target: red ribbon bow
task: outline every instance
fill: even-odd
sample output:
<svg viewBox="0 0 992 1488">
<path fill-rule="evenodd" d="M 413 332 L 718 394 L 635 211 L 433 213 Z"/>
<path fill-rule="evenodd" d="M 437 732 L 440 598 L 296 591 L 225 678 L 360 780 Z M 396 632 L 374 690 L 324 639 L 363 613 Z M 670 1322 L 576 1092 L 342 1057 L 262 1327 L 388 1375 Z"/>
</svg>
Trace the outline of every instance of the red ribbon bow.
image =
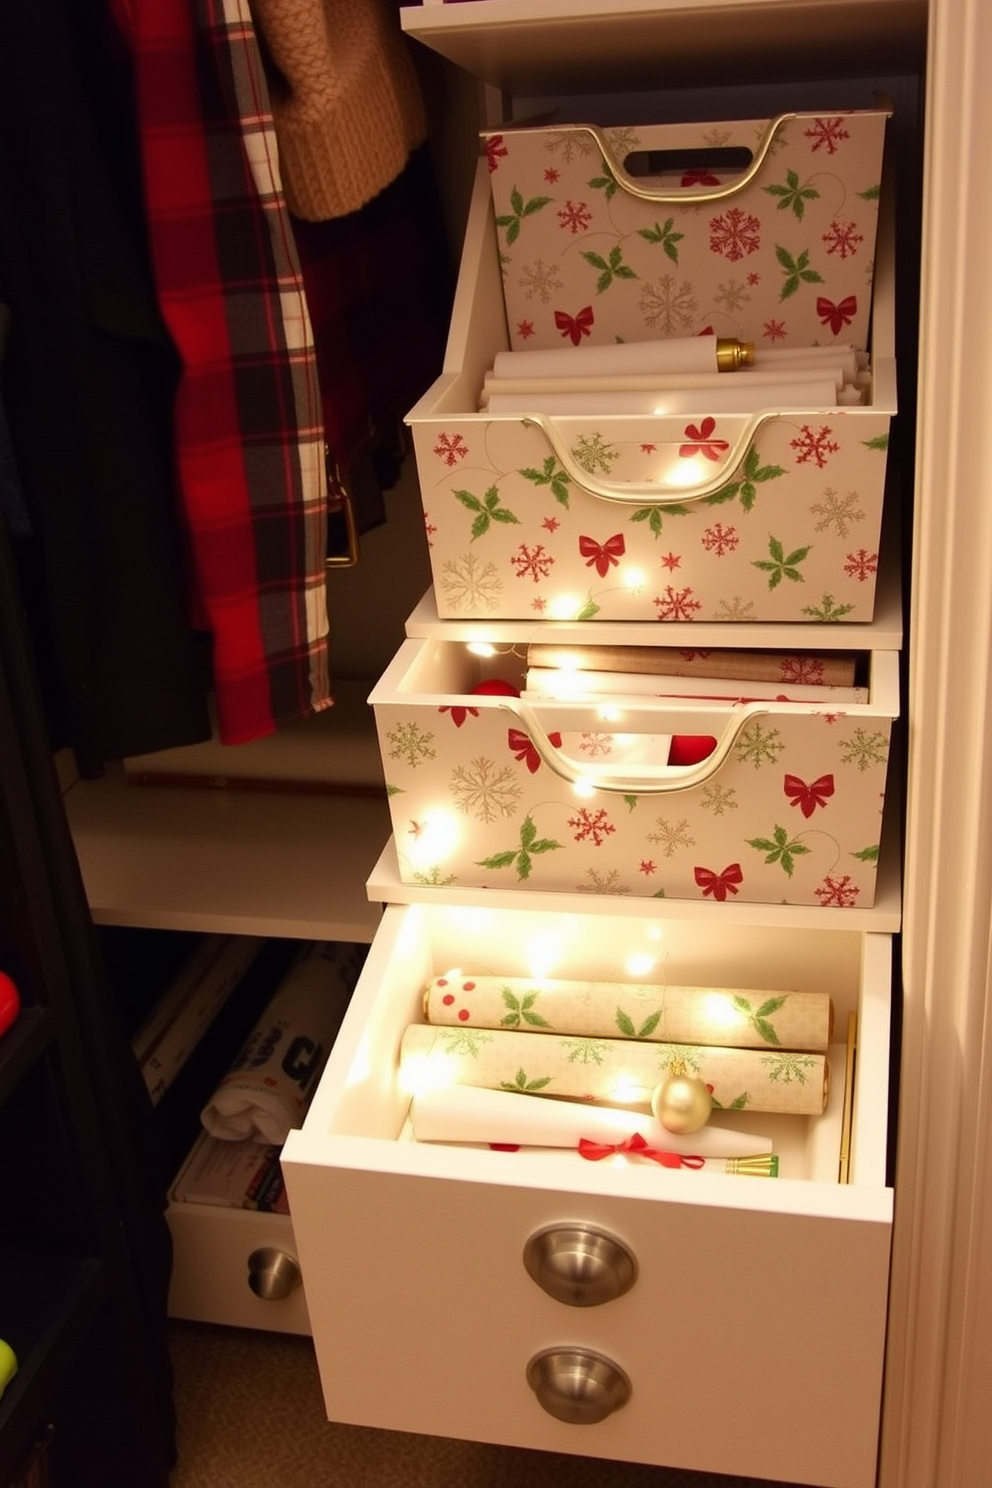
<svg viewBox="0 0 992 1488">
<path fill-rule="evenodd" d="M 736 896 L 739 886 L 743 881 L 743 872 L 738 862 L 727 866 L 719 876 L 706 867 L 694 867 L 695 882 L 703 889 L 704 898 L 712 893 L 715 900 L 722 902 L 726 900 L 728 892 Z"/>
<path fill-rule="evenodd" d="M 591 306 L 585 306 L 574 318 L 563 311 L 556 311 L 554 315 L 555 326 L 561 331 L 563 337 L 569 337 L 574 345 L 580 344 L 583 336 L 588 336 L 594 321 L 594 315 Z"/>
<path fill-rule="evenodd" d="M 686 1156 L 649 1147 L 644 1137 L 640 1133 L 636 1133 L 616 1144 L 603 1143 L 589 1139 L 581 1138 L 578 1145 L 578 1152 L 584 1158 L 591 1161 L 597 1161 L 615 1154 L 631 1154 L 647 1158 L 663 1166 L 673 1168 L 686 1167 L 698 1169 L 702 1167 L 704 1159 L 698 1156 Z"/>
<path fill-rule="evenodd" d="M 579 551 L 586 561 L 586 566 L 595 567 L 599 577 L 605 577 L 611 566 L 616 566 L 625 551 L 625 543 L 622 533 L 611 536 L 602 546 L 591 537 L 579 535 Z"/>
<path fill-rule="evenodd" d="M 529 772 L 533 774 L 539 769 L 541 762 L 540 754 L 528 735 L 522 730 L 510 728 L 507 734 L 508 745 L 516 760 L 524 762 Z M 560 732 L 555 731 L 548 734 L 548 740 L 556 748 L 561 747 L 562 737 Z"/>
<path fill-rule="evenodd" d="M 784 789 L 793 806 L 798 805 L 804 817 L 808 818 L 812 816 L 817 806 L 825 807 L 828 799 L 833 796 L 835 788 L 833 774 L 823 775 L 809 785 L 795 775 L 785 774 Z"/>
<path fill-rule="evenodd" d="M 716 426 L 716 421 L 712 416 L 708 416 L 701 421 L 698 427 L 694 424 L 687 425 L 684 432 L 689 442 L 682 444 L 679 449 L 680 456 L 687 457 L 699 453 L 716 462 L 729 447 L 728 441 L 711 438 Z"/>
<path fill-rule="evenodd" d="M 834 335 L 838 335 L 844 327 L 850 323 L 857 310 L 857 301 L 856 296 L 850 295 L 838 304 L 833 302 L 825 297 L 817 297 L 816 312 L 823 325 L 828 325 Z"/>
<path fill-rule="evenodd" d="M 475 707 L 459 705 L 445 705 L 438 708 L 440 714 L 449 713 L 456 727 L 461 728 L 468 716 L 479 717 L 479 710 Z"/>
</svg>

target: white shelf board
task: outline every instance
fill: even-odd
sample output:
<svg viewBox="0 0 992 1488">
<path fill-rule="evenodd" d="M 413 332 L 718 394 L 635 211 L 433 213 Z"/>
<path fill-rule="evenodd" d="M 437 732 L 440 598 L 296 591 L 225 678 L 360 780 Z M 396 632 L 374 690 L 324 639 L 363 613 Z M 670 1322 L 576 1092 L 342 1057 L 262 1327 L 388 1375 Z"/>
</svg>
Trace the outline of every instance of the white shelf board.
<svg viewBox="0 0 992 1488">
<path fill-rule="evenodd" d="M 615 4 L 597 0 L 486 0 L 482 3 L 409 5 L 400 9 L 403 31 L 477 78 L 510 94 L 538 94 L 551 84 L 559 91 L 584 88 L 600 92 L 684 82 L 687 70 L 697 68 L 707 80 L 735 81 L 751 75 L 789 77 L 795 72 L 797 54 L 808 59 L 820 77 L 849 76 L 856 59 L 884 56 L 886 69 L 919 66 L 926 50 L 927 0 L 707 0 L 625 0 Z"/>
<path fill-rule="evenodd" d="M 391 828 L 385 797 L 144 785 L 129 782 L 121 768 L 110 768 L 100 780 L 75 780 L 63 797 L 91 912 L 97 923 L 210 932 L 371 942 L 379 921 L 379 910 L 370 904 L 363 884 Z"/>
<path fill-rule="evenodd" d="M 408 638 L 481 642 L 520 646 L 539 641 L 567 645 L 665 645 L 701 649 L 733 646 L 788 650 L 901 650 L 903 631 L 900 573 L 895 561 L 881 566 L 876 594 L 875 617 L 871 622 L 823 626 L 788 622 L 755 624 L 744 627 L 716 622 L 583 622 L 439 618 L 433 586 L 428 590 L 408 617 L 405 627 Z"/>
<path fill-rule="evenodd" d="M 897 933 L 901 922 L 901 867 L 897 828 L 890 828 L 883 836 L 876 886 L 875 905 L 871 908 L 827 908 L 814 905 L 783 905 L 764 903 L 724 903 L 716 907 L 711 901 L 652 898 L 519 890 L 401 883 L 394 837 L 389 838 L 365 886 L 370 898 L 382 904 L 433 904 L 471 908 L 481 906 L 509 910 L 531 909 L 565 914 L 648 915 L 707 923 L 712 931 L 719 922 L 729 926 L 752 925 L 804 930 L 831 929 Z"/>
</svg>

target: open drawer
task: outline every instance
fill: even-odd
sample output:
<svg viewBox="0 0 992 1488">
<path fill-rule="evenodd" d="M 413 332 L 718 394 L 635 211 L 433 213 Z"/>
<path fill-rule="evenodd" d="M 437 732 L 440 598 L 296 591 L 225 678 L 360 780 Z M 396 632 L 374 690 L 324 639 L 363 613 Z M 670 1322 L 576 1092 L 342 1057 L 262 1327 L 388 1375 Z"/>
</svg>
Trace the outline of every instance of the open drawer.
<svg viewBox="0 0 992 1488">
<path fill-rule="evenodd" d="M 342 1422 L 842 1488 L 868 1488 L 874 1482 L 892 1204 L 886 1176 L 891 939 L 875 932 L 780 928 L 771 909 L 764 924 L 712 926 L 622 903 L 608 913 L 584 904 L 573 913 L 415 904 L 388 907 L 306 1122 L 285 1144 L 283 1167 L 328 1415 Z M 578 1151 L 417 1142 L 410 1131 L 410 1100 L 397 1077 L 403 1030 L 422 1020 L 424 988 L 448 969 L 532 976 L 537 965 L 547 976 L 830 993 L 837 1037 L 826 1111 L 814 1118 L 720 1111 L 710 1121 L 770 1136 L 781 1163 L 777 1179 L 671 1169 L 620 1155 L 587 1162 Z M 549 1228 L 606 1234 L 633 1261 L 634 1285 L 601 1305 L 569 1306 L 532 1281 L 523 1256 L 530 1237 Z M 630 1399 L 595 1422 L 554 1415 L 559 1385 L 567 1395 L 589 1369 L 589 1394 L 601 1402 L 626 1380 Z M 855 1013 L 858 1049 L 850 1078 L 843 1039 Z M 551 1375 L 539 1395 L 527 1372 L 540 1359 Z M 847 1090 L 851 1101 L 849 1151 L 842 1161 Z"/>
</svg>

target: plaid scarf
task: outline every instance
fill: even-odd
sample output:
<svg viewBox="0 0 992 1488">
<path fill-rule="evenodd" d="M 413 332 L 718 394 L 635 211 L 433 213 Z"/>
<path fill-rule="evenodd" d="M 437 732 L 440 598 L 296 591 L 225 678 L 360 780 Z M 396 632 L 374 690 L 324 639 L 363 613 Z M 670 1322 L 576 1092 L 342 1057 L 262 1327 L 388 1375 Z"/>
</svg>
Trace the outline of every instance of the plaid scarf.
<svg viewBox="0 0 992 1488">
<path fill-rule="evenodd" d="M 147 218 L 160 308 L 184 364 L 174 413 L 180 492 L 202 622 L 212 634 L 214 682 L 221 742 L 247 742 L 330 705 L 325 567 L 327 500 L 323 426 L 311 329 L 293 236 L 282 193 L 267 89 L 247 0 L 130 0 L 126 7 L 134 60 L 136 104 L 144 167 Z"/>
</svg>

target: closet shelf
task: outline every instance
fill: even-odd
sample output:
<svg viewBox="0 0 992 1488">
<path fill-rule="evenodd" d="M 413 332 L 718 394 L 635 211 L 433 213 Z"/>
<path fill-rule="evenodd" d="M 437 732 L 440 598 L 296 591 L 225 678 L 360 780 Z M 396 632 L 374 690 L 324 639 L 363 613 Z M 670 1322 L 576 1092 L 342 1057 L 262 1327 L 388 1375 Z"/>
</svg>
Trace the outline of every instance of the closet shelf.
<svg viewBox="0 0 992 1488">
<path fill-rule="evenodd" d="M 76 780 L 63 797 L 92 916 L 97 923 L 223 933 L 371 942 L 380 915 L 367 901 L 363 883 L 391 828 L 385 798 L 286 791 L 152 786 L 130 783 L 121 768 L 111 768 L 100 780 Z"/>
</svg>

